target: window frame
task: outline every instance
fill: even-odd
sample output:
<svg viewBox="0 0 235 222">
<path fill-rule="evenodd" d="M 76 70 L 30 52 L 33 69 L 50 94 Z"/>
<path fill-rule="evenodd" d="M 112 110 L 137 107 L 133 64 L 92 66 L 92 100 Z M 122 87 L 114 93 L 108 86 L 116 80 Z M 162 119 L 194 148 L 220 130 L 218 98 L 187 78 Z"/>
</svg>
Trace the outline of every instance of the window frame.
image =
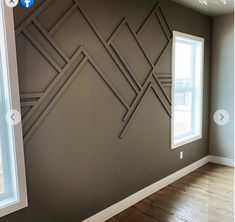
<svg viewBox="0 0 235 222">
<path fill-rule="evenodd" d="M 20 113 L 20 106 L 19 85 L 18 80 L 17 59 L 16 55 L 15 32 L 13 14 L 13 9 L 6 6 L 5 1 L 0 1 L 0 32 L 4 34 L 0 36 L 0 46 L 2 71 L 3 76 L 2 77 L 9 83 L 5 86 L 4 84 L 4 91 L 7 89 L 10 102 L 9 106 L 11 110 L 12 109 L 18 110 Z M 10 163 L 14 168 L 12 176 L 16 186 L 15 195 L 13 196 L 8 195 L 4 196 L 4 195 L 1 196 L 2 200 L 0 200 L 0 217 L 4 216 L 28 206 L 26 180 L 25 167 L 24 152 L 23 139 L 22 126 L 21 122 L 16 125 L 11 126 L 11 137 L 13 140 L 10 145 Z"/>
<path fill-rule="evenodd" d="M 174 149 L 182 146 L 200 139 L 202 138 L 202 124 L 203 104 L 203 91 L 204 85 L 203 87 L 204 69 L 204 38 L 192 35 L 177 31 L 173 31 L 172 50 L 172 86 L 171 90 L 172 100 L 172 104 L 171 111 L 172 109 L 171 125 L 171 149 Z M 175 141 L 174 134 L 174 106 L 175 86 L 175 49 L 176 37 L 180 37 L 188 39 L 190 39 L 190 41 L 194 41 L 199 42 L 202 44 L 201 67 L 200 72 L 200 81 L 201 89 L 199 93 L 200 93 L 198 97 L 199 101 L 199 107 L 198 107 L 200 111 L 199 116 L 199 133 L 197 134 L 191 134 Z M 195 93 L 195 90 L 191 91 L 193 92 L 194 91 Z M 190 88 L 194 88 L 194 85 L 193 87 Z M 193 119 L 192 116 L 191 119 Z M 195 79 L 195 74 L 194 77 Z"/>
</svg>

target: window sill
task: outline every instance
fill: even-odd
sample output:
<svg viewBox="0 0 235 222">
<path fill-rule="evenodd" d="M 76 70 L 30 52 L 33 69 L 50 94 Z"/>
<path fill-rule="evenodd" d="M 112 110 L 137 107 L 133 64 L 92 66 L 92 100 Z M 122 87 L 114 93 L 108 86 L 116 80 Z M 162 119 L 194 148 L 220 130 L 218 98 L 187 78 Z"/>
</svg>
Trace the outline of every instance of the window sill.
<svg viewBox="0 0 235 222">
<path fill-rule="evenodd" d="M 174 141 L 174 143 L 172 145 L 171 149 L 174 149 L 182 146 L 195 141 L 200 139 L 203 137 L 200 135 L 191 135 L 187 137 L 184 137 L 184 138 Z"/>
<path fill-rule="evenodd" d="M 24 208 L 28 206 L 27 199 L 21 200 L 17 200 L 14 198 L 9 198 L 5 199 L 6 200 L 0 202 L 0 217 L 2 217 L 9 214 Z"/>
</svg>

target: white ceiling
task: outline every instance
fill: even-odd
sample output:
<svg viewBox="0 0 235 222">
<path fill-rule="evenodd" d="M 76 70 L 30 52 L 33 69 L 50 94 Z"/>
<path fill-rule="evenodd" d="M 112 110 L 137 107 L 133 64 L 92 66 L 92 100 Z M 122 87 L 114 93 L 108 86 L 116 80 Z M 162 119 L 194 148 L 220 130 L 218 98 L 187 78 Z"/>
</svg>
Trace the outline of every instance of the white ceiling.
<svg viewBox="0 0 235 222">
<path fill-rule="evenodd" d="M 180 4 L 193 9 L 207 15 L 212 16 L 217 16 L 235 12 L 234 11 L 234 0 L 172 0 Z"/>
</svg>

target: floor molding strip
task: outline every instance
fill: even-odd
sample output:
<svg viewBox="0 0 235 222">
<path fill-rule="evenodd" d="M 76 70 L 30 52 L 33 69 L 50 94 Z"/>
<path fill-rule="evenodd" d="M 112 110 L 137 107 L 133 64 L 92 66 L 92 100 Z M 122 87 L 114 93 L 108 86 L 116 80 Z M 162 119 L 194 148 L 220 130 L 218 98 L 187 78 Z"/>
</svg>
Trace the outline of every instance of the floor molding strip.
<svg viewBox="0 0 235 222">
<path fill-rule="evenodd" d="M 174 173 L 162 179 L 151 185 L 150 185 L 143 189 L 126 198 L 96 214 L 82 221 L 83 222 L 103 222 L 111 218 L 117 214 L 128 208 L 136 203 L 140 201 L 163 188 L 195 170 L 209 162 L 208 161 L 208 156 L 205 157 Z"/>
<path fill-rule="evenodd" d="M 222 165 L 234 167 L 234 159 L 226 158 L 218 156 L 210 155 L 208 157 L 208 162 L 210 162 L 220 164 Z"/>
</svg>

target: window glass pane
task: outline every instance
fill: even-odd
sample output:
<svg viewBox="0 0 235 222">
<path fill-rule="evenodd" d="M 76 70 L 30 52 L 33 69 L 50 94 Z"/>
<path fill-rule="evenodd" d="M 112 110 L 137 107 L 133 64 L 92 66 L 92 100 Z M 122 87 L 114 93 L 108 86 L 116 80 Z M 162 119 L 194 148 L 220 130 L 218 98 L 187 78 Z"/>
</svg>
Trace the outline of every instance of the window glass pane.
<svg viewBox="0 0 235 222">
<path fill-rule="evenodd" d="M 176 92 L 175 95 L 174 117 L 174 135 L 176 138 L 190 133 L 192 128 L 191 118 L 192 114 L 192 93 L 190 92 Z"/>
<path fill-rule="evenodd" d="M 192 117 L 192 93 L 188 90 L 192 90 L 193 86 L 193 72 L 194 60 L 193 62 L 194 54 L 194 44 L 189 44 L 191 43 L 176 38 L 175 47 L 175 83 L 174 106 L 174 135 L 176 139 L 190 134 L 193 130 Z"/>
<path fill-rule="evenodd" d="M 189 78 L 191 77 L 192 63 L 192 58 L 191 60 L 192 52 L 192 47 L 191 45 L 186 43 L 181 40 L 177 40 L 176 38 L 175 53 L 175 75 L 177 78 L 178 79 L 182 79 Z"/>
<path fill-rule="evenodd" d="M 192 73 L 193 65 L 193 51 L 194 49 L 192 44 L 189 44 L 189 43 L 182 40 L 176 39 L 175 50 L 175 88 L 178 89 L 187 88 L 191 88 L 193 85 Z"/>
<path fill-rule="evenodd" d="M 189 89 L 192 88 L 193 84 L 191 78 L 177 78 L 175 81 L 175 89 L 176 91 L 180 91 L 185 89 Z"/>
</svg>

